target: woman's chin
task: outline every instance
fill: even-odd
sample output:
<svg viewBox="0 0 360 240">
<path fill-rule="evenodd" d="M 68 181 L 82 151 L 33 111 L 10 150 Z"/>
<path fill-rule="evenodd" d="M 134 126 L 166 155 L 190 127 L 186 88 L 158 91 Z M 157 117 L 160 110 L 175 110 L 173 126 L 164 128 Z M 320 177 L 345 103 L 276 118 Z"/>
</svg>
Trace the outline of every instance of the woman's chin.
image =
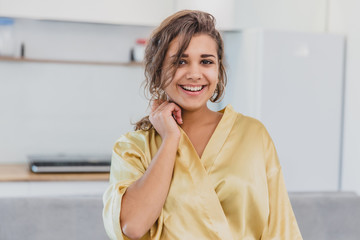
<svg viewBox="0 0 360 240">
<path fill-rule="evenodd" d="M 205 107 L 207 107 L 207 106 L 205 103 L 204 105 L 200 104 L 195 104 L 191 103 L 193 104 L 178 104 L 181 108 L 183 111 L 192 112 L 202 109 Z"/>
</svg>

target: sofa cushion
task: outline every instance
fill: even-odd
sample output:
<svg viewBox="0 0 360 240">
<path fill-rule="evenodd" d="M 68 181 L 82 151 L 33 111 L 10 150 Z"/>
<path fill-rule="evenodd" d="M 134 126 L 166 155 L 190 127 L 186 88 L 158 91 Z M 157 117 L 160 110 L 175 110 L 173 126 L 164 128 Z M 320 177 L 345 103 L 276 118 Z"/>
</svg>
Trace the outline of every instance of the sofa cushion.
<svg viewBox="0 0 360 240">
<path fill-rule="evenodd" d="M 356 240 L 360 239 L 360 197 L 353 193 L 345 192 L 318 192 L 314 193 L 290 193 L 289 195 L 296 218 L 304 240 Z"/>
<path fill-rule="evenodd" d="M 103 226 L 102 217 L 102 196 L 61 196 L 57 197 L 10 197 L 0 198 L 0 240 L 16 240 L 20 239 L 35 240 L 93 240 L 108 239 Z M 335 192 L 331 193 L 290 193 L 289 196 L 304 240 L 358 240 L 360 235 L 360 197 L 352 193 Z"/>
<path fill-rule="evenodd" d="M 0 240 L 15 240 L 19 239 L 36 240 L 84 240 L 82 239 L 93 240 L 108 239 L 103 226 L 102 217 L 102 201 L 101 196 L 87 197 L 41 197 L 19 198 L 0 198 Z"/>
</svg>

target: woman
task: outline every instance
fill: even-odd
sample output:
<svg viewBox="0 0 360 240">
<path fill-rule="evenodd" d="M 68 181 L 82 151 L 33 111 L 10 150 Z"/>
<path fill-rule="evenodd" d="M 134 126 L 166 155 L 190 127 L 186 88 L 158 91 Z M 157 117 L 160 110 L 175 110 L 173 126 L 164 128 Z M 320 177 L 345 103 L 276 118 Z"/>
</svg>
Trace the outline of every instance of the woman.
<svg viewBox="0 0 360 240">
<path fill-rule="evenodd" d="M 214 26 L 214 18 L 205 12 L 185 10 L 177 13 L 167 18 L 153 33 L 146 49 L 145 64 L 147 87 L 152 97 L 152 112 L 136 124 L 136 130 L 121 137 L 114 146 L 110 178 L 110 185 L 104 196 L 104 210 L 103 215 L 106 231 L 111 239 L 279 239 L 302 239 L 286 191 L 281 170 L 274 146 L 264 126 L 258 121 L 235 112 L 230 105 L 220 112 L 211 111 L 207 106 L 208 100 L 217 101 L 223 96 L 226 78 L 223 62 L 224 53 L 222 38 Z"/>
</svg>

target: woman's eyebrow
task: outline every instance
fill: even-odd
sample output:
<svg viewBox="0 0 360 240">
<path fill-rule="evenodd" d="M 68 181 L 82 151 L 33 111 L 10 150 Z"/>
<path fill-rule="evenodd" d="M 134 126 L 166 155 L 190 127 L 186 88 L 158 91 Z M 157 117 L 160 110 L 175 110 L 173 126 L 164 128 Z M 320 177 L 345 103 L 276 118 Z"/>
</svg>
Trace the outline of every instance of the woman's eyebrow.
<svg viewBox="0 0 360 240">
<path fill-rule="evenodd" d="M 201 57 L 203 58 L 207 58 L 211 57 L 216 58 L 214 55 L 210 54 L 202 54 Z"/>
<path fill-rule="evenodd" d="M 188 56 L 188 54 L 182 54 L 181 57 L 183 58 L 187 58 Z M 177 54 L 175 54 L 170 57 L 172 58 L 176 58 L 177 56 Z"/>
<path fill-rule="evenodd" d="M 200 57 L 203 58 L 207 58 L 211 57 L 216 58 L 213 54 L 201 54 Z M 189 57 L 189 55 L 184 53 L 181 57 L 185 58 Z M 177 55 L 172 55 L 171 58 L 175 58 L 176 56 Z"/>
</svg>

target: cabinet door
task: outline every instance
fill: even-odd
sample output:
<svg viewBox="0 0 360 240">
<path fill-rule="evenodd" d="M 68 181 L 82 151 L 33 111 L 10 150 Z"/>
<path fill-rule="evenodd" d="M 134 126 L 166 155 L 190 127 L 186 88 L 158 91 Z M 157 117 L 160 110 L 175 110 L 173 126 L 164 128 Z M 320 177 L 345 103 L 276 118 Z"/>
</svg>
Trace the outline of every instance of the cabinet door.
<svg viewBox="0 0 360 240">
<path fill-rule="evenodd" d="M 159 24 L 162 20 L 172 12 L 172 1 L 162 0 L 153 0 L 149 1 L 145 0 L 134 0 L 130 1 L 122 0 L 41 0 L 0 0 L 0 16 L 56 20 L 90 22 L 107 23 L 122 24 L 133 24 L 150 26 Z"/>
<path fill-rule="evenodd" d="M 225 30 L 231 30 L 235 28 L 235 0 L 224 0 L 220 1 L 214 0 L 175 0 L 175 8 L 178 12 L 178 10 L 188 9 L 199 10 L 207 12 L 213 15 L 216 19 L 216 25 L 218 29 Z"/>
<path fill-rule="evenodd" d="M 261 119 L 268 128 L 278 149 L 279 157 L 283 165 L 285 178 L 288 182 L 288 188 L 295 191 L 337 191 L 339 186 L 339 170 L 341 147 L 343 82 L 344 50 L 344 37 L 339 35 L 300 33 L 278 32 L 264 32 L 263 39 L 263 60 L 262 71 L 263 77 L 261 85 Z"/>
<path fill-rule="evenodd" d="M 237 0 L 235 8 L 236 10 L 235 19 L 237 28 L 241 29 L 254 28 L 260 28 L 276 30 L 312 31 L 323 32 L 326 27 L 326 12 L 328 1 L 324 0 L 293 0 L 289 1 L 285 0 Z"/>
<path fill-rule="evenodd" d="M 339 181 L 342 122 L 344 54 L 344 38 L 340 35 L 303 33 L 279 31 L 246 30 L 241 32 L 231 32 L 226 34 L 225 41 L 226 56 L 229 63 L 229 84 L 226 91 L 225 104 L 231 103 L 238 112 L 260 119 L 265 125 L 274 141 L 283 170 L 286 186 L 289 191 L 337 191 Z"/>
</svg>

